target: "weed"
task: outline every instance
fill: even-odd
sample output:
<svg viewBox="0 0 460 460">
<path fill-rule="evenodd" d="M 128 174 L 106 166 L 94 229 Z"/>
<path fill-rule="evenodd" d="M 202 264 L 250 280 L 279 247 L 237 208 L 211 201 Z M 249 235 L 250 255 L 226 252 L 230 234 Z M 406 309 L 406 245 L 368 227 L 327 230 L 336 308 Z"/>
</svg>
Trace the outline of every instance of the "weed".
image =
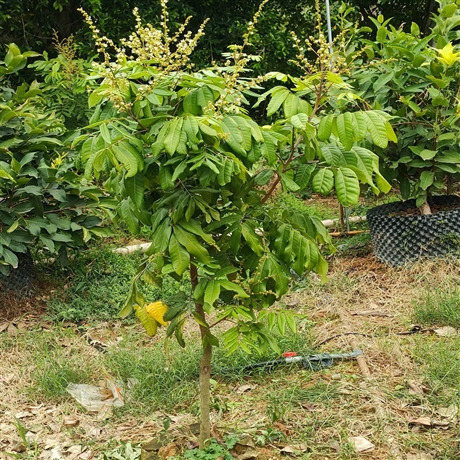
<svg viewBox="0 0 460 460">
<path fill-rule="evenodd" d="M 211 440 L 208 446 L 204 449 L 198 449 L 190 450 L 185 452 L 183 458 L 189 460 L 233 460 L 234 457 L 229 453 L 227 449 L 219 444 L 215 440 Z"/>
<path fill-rule="evenodd" d="M 460 328 L 460 292 L 456 290 L 445 291 L 440 289 L 426 292 L 425 297 L 415 303 L 414 306 L 413 318 L 416 323 L 433 326 L 433 325 L 442 326 L 451 326 L 456 328 Z"/>
<path fill-rule="evenodd" d="M 285 420 L 291 410 L 303 404 L 318 403 L 327 407 L 330 405 L 330 401 L 337 396 L 336 388 L 332 385 L 319 382 L 317 384 L 304 388 L 301 383 L 290 387 L 286 389 L 284 385 L 275 385 L 282 390 L 275 390 L 268 396 L 267 417 L 273 422 L 280 420 Z"/>
<path fill-rule="evenodd" d="M 429 381 L 432 392 L 430 399 L 434 402 L 448 405 L 454 402 L 458 403 L 458 399 L 460 395 L 460 362 L 458 358 L 460 351 L 460 338 L 451 338 L 447 340 L 440 340 L 435 342 L 423 340 L 419 340 L 416 345 L 413 352 L 415 359 L 421 364 L 423 372 Z"/>
<path fill-rule="evenodd" d="M 141 458 L 141 448 L 133 446 L 130 442 L 125 442 L 127 443 L 122 442 L 122 444 L 115 449 L 109 452 L 103 454 L 103 460 L 136 460 Z"/>
<path fill-rule="evenodd" d="M 282 191 L 273 200 L 272 205 L 274 209 L 279 211 L 279 216 L 286 208 L 295 209 L 293 210 L 304 212 L 309 215 L 317 217 L 320 219 L 331 219 L 339 217 L 337 211 L 333 210 L 329 205 L 324 203 L 319 200 L 316 201 L 312 199 L 306 201 L 298 195 Z"/>
<path fill-rule="evenodd" d="M 122 415 L 128 412 L 135 415 L 150 413 L 156 410 L 163 410 L 167 411 L 187 404 L 196 397 L 198 385 L 199 348 L 191 346 L 184 350 L 173 342 L 169 343 L 167 352 L 162 344 L 157 343 L 150 346 L 140 346 L 133 339 L 122 341 L 116 349 L 110 350 L 104 355 L 104 364 L 109 373 L 124 382 L 132 381 L 136 382 L 131 388 L 127 397 L 129 404 L 117 410 L 118 414 Z"/>
<path fill-rule="evenodd" d="M 33 342 L 31 351 L 32 357 L 32 361 L 35 365 L 31 375 L 34 384 L 30 392 L 40 399 L 44 398 L 54 400 L 58 400 L 67 395 L 66 389 L 69 383 L 87 383 L 94 380 L 96 372 L 97 363 L 92 362 L 82 365 L 82 359 L 81 354 L 74 349 L 61 345 L 60 339 L 63 339 L 63 334 L 61 330 L 56 330 L 51 334 L 30 334 L 28 342 Z M 72 337 L 64 337 L 68 342 L 72 341 Z"/>
<path fill-rule="evenodd" d="M 26 448 L 25 452 L 18 453 L 4 452 L 9 456 L 18 459 L 31 459 L 38 458 L 39 452 L 38 445 L 36 441 L 29 440 L 28 436 L 28 432 L 27 428 L 23 425 L 19 419 L 15 418 L 14 425 L 22 442 L 22 445 Z"/>
</svg>

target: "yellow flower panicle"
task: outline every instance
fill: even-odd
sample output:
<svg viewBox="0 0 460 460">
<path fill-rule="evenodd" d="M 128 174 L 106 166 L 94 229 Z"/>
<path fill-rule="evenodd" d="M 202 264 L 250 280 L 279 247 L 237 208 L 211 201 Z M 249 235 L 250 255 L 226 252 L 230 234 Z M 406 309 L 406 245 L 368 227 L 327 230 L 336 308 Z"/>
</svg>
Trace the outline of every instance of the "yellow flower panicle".
<svg viewBox="0 0 460 460">
<path fill-rule="evenodd" d="M 158 301 L 146 305 L 145 308 L 148 314 L 153 318 L 160 324 L 167 327 L 168 323 L 164 321 L 163 316 L 168 309 L 168 306 L 164 303 L 160 301 Z"/>
</svg>

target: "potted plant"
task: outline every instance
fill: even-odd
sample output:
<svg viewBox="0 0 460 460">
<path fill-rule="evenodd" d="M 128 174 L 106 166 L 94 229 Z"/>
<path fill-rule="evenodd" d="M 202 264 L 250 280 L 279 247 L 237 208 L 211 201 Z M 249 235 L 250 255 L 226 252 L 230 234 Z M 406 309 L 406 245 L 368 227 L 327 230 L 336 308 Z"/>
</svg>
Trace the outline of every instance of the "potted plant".
<svg viewBox="0 0 460 460">
<path fill-rule="evenodd" d="M 374 108 L 383 109 L 395 117 L 393 125 L 399 141 L 377 152 L 381 156 L 385 178 L 398 181 L 403 202 L 380 206 L 369 211 L 368 220 L 376 256 L 383 261 L 396 266 L 417 258 L 443 255 L 457 250 L 460 234 L 460 198 L 451 195 L 454 184 L 460 176 L 460 107 L 458 82 L 460 75 L 460 48 L 453 44 L 459 33 L 454 30 L 460 23 L 460 9 L 453 0 L 441 1 L 438 14 L 433 16 L 433 26 L 429 35 L 422 37 L 417 24 L 412 24 L 410 33 L 394 27 L 381 16 L 373 20 L 377 28 L 376 41 L 366 41 L 367 62 L 353 74 L 354 82 L 362 89 L 361 96 L 372 104 Z"/>
</svg>

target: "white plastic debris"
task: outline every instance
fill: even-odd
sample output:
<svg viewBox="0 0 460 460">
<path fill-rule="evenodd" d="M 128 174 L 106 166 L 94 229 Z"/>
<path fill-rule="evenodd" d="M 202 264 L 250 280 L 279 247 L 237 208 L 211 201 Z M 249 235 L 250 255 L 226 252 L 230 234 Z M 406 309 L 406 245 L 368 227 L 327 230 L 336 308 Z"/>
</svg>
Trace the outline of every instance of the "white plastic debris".
<svg viewBox="0 0 460 460">
<path fill-rule="evenodd" d="M 112 381 L 106 378 L 100 387 L 86 384 L 78 384 L 70 383 L 65 390 L 72 395 L 88 412 L 101 412 L 112 407 L 120 407 L 124 405 L 124 402 L 121 393 L 121 389 Z"/>
</svg>

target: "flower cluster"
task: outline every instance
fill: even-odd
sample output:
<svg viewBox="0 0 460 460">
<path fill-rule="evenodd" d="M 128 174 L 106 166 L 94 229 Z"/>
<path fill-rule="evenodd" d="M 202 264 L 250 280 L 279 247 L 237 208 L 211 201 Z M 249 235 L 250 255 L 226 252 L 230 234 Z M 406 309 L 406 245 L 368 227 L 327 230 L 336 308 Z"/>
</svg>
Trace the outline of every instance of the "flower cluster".
<svg viewBox="0 0 460 460">
<path fill-rule="evenodd" d="M 247 54 L 245 50 L 250 44 L 250 37 L 255 34 L 257 24 L 264 7 L 269 0 L 263 0 L 260 5 L 253 18 L 248 24 L 247 32 L 243 35 L 243 45 L 231 45 L 229 48 L 231 52 L 227 54 L 228 59 L 225 64 L 226 70 L 220 71 L 225 83 L 225 88 L 218 99 L 215 104 L 217 111 L 226 112 L 236 112 L 241 111 L 241 105 L 243 101 L 241 92 L 256 87 L 266 79 L 263 77 L 240 79 L 241 75 L 247 71 L 246 67 L 249 62 L 259 59 L 259 57 Z"/>
</svg>

